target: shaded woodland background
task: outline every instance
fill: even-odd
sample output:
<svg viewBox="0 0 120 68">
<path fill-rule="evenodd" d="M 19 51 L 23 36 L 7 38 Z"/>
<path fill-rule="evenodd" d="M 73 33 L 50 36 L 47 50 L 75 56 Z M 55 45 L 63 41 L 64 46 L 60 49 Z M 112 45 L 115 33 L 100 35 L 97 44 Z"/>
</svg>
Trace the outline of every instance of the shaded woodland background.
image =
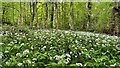
<svg viewBox="0 0 120 68">
<path fill-rule="evenodd" d="M 34 2 L 30 1 L 32 2 L 2 2 L 2 22 L 3 28 L 4 30 L 4 25 L 10 25 L 9 29 L 13 29 L 14 30 L 12 27 L 20 28 L 18 27 L 26 28 L 28 27 L 32 29 L 36 28 L 39 29 L 55 29 L 66 30 L 83 31 L 91 32 L 104 33 L 112 35 L 116 35 L 119 36 L 120 34 L 120 3 L 118 2 Z"/>
</svg>

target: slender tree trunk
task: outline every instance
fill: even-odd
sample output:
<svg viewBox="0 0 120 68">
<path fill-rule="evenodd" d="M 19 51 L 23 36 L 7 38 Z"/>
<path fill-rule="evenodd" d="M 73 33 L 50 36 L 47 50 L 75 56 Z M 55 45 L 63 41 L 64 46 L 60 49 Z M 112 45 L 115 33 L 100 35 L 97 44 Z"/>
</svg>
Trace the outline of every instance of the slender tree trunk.
<svg viewBox="0 0 120 68">
<path fill-rule="evenodd" d="M 52 6 L 51 17 L 51 26 L 50 24 L 51 28 L 53 28 L 53 24 L 54 16 L 53 18 L 54 14 L 54 3 L 52 1 Z"/>
<path fill-rule="evenodd" d="M 4 17 L 5 13 L 5 8 L 2 8 L 3 13 L 2 16 L 2 22 L 6 22 L 5 21 L 6 18 Z"/>
<path fill-rule="evenodd" d="M 56 22 L 55 26 L 56 24 L 56 29 L 58 29 L 58 1 L 57 3 L 56 1 L 55 6 L 56 12 L 55 10 L 56 14 L 55 12 L 56 18 Z"/>
<path fill-rule="evenodd" d="M 35 9 L 36 7 L 35 2 L 34 2 L 31 0 L 30 4 L 30 8 L 31 18 L 31 22 L 32 24 L 31 25 L 33 26 L 33 23 L 35 15 Z"/>
<path fill-rule="evenodd" d="M 91 21 L 91 11 L 92 5 L 91 0 L 89 0 L 88 3 L 88 20 L 87 24 L 86 31 L 88 31 Z"/>
<path fill-rule="evenodd" d="M 30 26 L 32 26 L 32 2 L 30 2 L 30 11 L 31 17 L 30 22 Z"/>
<path fill-rule="evenodd" d="M 48 14 L 48 3 L 46 2 L 45 6 L 45 10 L 46 14 L 45 15 L 45 21 L 43 27 L 45 30 L 47 26 Z"/>
<path fill-rule="evenodd" d="M 64 2 L 62 2 L 62 25 L 61 23 L 62 27 L 61 28 L 65 29 L 64 24 L 64 20 L 65 14 L 64 9 L 65 11 L 64 6 Z"/>
<path fill-rule="evenodd" d="M 37 0 L 35 3 L 35 9 L 36 21 L 36 25 L 38 29 L 39 27 L 38 23 L 38 19 L 37 8 Z"/>
<path fill-rule="evenodd" d="M 18 22 L 18 26 L 20 24 L 22 24 L 22 5 L 21 0 L 20 1 L 20 22 Z"/>
<path fill-rule="evenodd" d="M 74 3 L 70 2 L 70 30 L 74 30 L 74 19 L 73 8 L 73 4 Z"/>
<path fill-rule="evenodd" d="M 33 10 L 32 17 L 32 23 L 34 20 L 36 7 L 36 2 L 33 2 L 32 6 Z"/>
<path fill-rule="evenodd" d="M 12 5 L 13 9 L 12 7 L 13 15 L 13 23 L 14 23 L 14 2 L 12 2 Z M 13 24 L 13 25 L 14 25 L 14 24 Z"/>
<path fill-rule="evenodd" d="M 26 2 L 24 2 L 24 8 L 25 6 L 24 11 L 24 24 L 26 24 Z"/>
</svg>

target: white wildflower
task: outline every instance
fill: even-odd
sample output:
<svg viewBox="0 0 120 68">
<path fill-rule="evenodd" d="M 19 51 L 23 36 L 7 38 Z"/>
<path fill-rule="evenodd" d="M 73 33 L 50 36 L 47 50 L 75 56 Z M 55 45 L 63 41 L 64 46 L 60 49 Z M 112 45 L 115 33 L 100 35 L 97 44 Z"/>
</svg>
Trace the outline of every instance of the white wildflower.
<svg viewBox="0 0 120 68">
<path fill-rule="evenodd" d="M 86 47 L 81 47 L 84 49 Z"/>
<path fill-rule="evenodd" d="M 66 54 L 66 56 L 71 57 L 69 54 Z"/>
<path fill-rule="evenodd" d="M 97 44 L 93 46 L 99 45 L 99 43 L 95 43 Z"/>
<path fill-rule="evenodd" d="M 75 43 L 78 43 L 78 40 L 75 40 Z"/>
<path fill-rule="evenodd" d="M 0 41 L 0 45 L 4 44 L 5 43 L 1 43 Z"/>
<path fill-rule="evenodd" d="M 12 46 L 13 45 L 9 43 L 8 46 Z"/>
<path fill-rule="evenodd" d="M 77 56 L 78 55 L 74 56 L 77 57 Z"/>
<path fill-rule="evenodd" d="M 11 40 L 10 44 L 14 44 L 13 40 L 12 42 Z"/>
<path fill-rule="evenodd" d="M 19 33 L 22 34 L 22 33 L 23 32 Z"/>
<path fill-rule="evenodd" d="M 72 54 L 72 52 L 69 53 Z"/>
<path fill-rule="evenodd" d="M 38 59 L 36 58 L 31 59 L 35 61 Z"/>
<path fill-rule="evenodd" d="M 17 35 L 17 33 L 14 34 Z"/>
<path fill-rule="evenodd" d="M 65 31 L 65 33 L 69 33 L 69 31 Z"/>
<path fill-rule="evenodd" d="M 52 57 L 50 57 L 50 60 L 52 60 Z"/>
<path fill-rule="evenodd" d="M 25 44 L 23 43 L 19 46 L 23 46 Z"/>
<path fill-rule="evenodd" d="M 105 63 L 104 61 L 104 65 L 107 65 Z"/>
<path fill-rule="evenodd" d="M 77 50 L 77 47 L 74 48 Z"/>
<path fill-rule="evenodd" d="M 32 51 L 33 50 L 33 46 L 31 46 Z"/>
<path fill-rule="evenodd" d="M 6 53 L 10 52 L 6 50 L 5 53 Z"/>
<path fill-rule="evenodd" d="M 67 64 L 69 63 L 69 59 L 65 59 L 64 63 Z"/>
<path fill-rule="evenodd" d="M 110 65 L 111 67 L 115 67 L 116 65 L 115 63 L 114 65 Z"/>
<path fill-rule="evenodd" d="M 56 60 L 59 60 L 61 57 L 57 55 L 55 56 Z"/>
<path fill-rule="evenodd" d="M 8 62 L 4 62 L 7 64 L 8 64 Z"/>
<path fill-rule="evenodd" d="M 34 64 L 31 66 L 36 66 Z"/>
<path fill-rule="evenodd" d="M 90 48 L 93 50 L 94 50 L 94 48 Z"/>
<path fill-rule="evenodd" d="M 102 43 L 102 47 L 105 47 L 104 43 L 103 45 Z"/>
<path fill-rule="evenodd" d="M 89 42 L 91 43 L 93 41 L 90 40 Z"/>
<path fill-rule="evenodd" d="M 82 63 L 76 63 L 77 66 L 83 66 Z"/>
<path fill-rule="evenodd" d="M 110 53 L 109 52 L 108 49 L 106 52 Z"/>
<path fill-rule="evenodd" d="M 16 56 L 18 56 L 22 57 L 23 56 L 19 53 L 17 53 Z"/>
<path fill-rule="evenodd" d="M 29 42 L 31 39 L 32 38 L 28 38 Z"/>
<path fill-rule="evenodd" d="M 102 40 L 103 43 L 106 43 L 106 40 Z"/>
<path fill-rule="evenodd" d="M 83 49 L 86 51 L 87 51 L 87 49 Z"/>
<path fill-rule="evenodd" d="M 14 43 L 17 43 L 17 40 L 14 40 Z"/>
<path fill-rule="evenodd" d="M 3 34 L 0 34 L 0 36 L 3 36 Z"/>
<path fill-rule="evenodd" d="M 45 46 L 41 49 L 45 49 L 47 47 Z"/>
<path fill-rule="evenodd" d="M 16 65 L 21 66 L 22 66 L 22 63 L 19 63 Z"/>
<path fill-rule="evenodd" d="M 76 34 L 74 34 L 74 37 L 76 37 Z"/>
<path fill-rule="evenodd" d="M 29 49 L 27 49 L 23 51 L 23 54 L 25 54 L 29 53 Z"/>
</svg>

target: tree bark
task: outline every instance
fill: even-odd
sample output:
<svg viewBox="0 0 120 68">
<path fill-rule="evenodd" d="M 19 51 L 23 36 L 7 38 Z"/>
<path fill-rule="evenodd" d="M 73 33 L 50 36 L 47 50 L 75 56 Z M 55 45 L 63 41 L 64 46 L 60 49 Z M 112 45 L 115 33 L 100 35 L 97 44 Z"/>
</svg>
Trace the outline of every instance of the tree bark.
<svg viewBox="0 0 120 68">
<path fill-rule="evenodd" d="M 18 25 L 21 24 L 22 24 L 22 5 L 21 0 L 20 1 L 20 23 L 18 20 Z"/>
<path fill-rule="evenodd" d="M 26 24 L 26 2 L 24 2 L 24 24 Z"/>
<path fill-rule="evenodd" d="M 12 7 L 13 15 L 13 23 L 14 23 L 14 1 L 12 4 L 13 9 Z M 13 25 L 14 25 L 14 24 L 13 24 Z"/>
<path fill-rule="evenodd" d="M 111 34 L 118 36 L 119 36 L 120 30 L 119 31 L 120 27 L 119 28 L 120 24 L 120 2 L 115 2 L 116 6 L 113 7 L 112 12 L 113 16 L 113 20 L 112 27 L 115 27 L 111 29 L 111 32 L 114 32 Z"/>
<path fill-rule="evenodd" d="M 37 0 L 35 3 L 35 9 L 36 21 L 36 25 L 38 29 L 39 27 L 38 23 L 38 19 L 37 8 Z"/>
<path fill-rule="evenodd" d="M 48 3 L 46 1 L 45 8 L 45 13 L 46 11 L 45 17 L 45 21 L 43 27 L 45 30 L 47 28 L 47 24 L 48 16 Z"/>
<path fill-rule="evenodd" d="M 56 27 L 54 28 L 58 29 L 58 1 L 57 3 L 56 1 L 55 6 L 56 12 L 55 10 L 56 14 L 56 25 L 55 23 Z"/>
<path fill-rule="evenodd" d="M 73 8 L 73 4 L 74 3 L 70 2 L 70 30 L 74 30 L 74 19 Z"/>
<path fill-rule="evenodd" d="M 33 26 L 33 23 L 35 15 L 36 6 L 35 2 L 34 2 L 31 0 L 30 4 L 30 8 L 31 18 L 31 26 Z"/>
<path fill-rule="evenodd" d="M 51 16 L 51 26 L 50 24 L 51 28 L 53 28 L 53 24 L 54 16 L 53 18 L 54 14 L 54 3 L 52 3 L 52 7 Z"/>
<path fill-rule="evenodd" d="M 91 21 L 91 11 L 92 5 L 91 0 L 88 0 L 88 20 L 86 28 L 86 31 L 88 31 Z"/>
</svg>

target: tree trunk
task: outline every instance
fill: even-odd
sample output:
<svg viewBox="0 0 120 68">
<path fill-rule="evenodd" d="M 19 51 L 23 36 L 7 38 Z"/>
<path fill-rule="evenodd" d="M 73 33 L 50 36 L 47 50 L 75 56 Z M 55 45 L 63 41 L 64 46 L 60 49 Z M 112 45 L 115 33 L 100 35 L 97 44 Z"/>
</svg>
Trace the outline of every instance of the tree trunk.
<svg viewBox="0 0 120 68">
<path fill-rule="evenodd" d="M 54 16 L 53 18 L 54 14 L 54 3 L 52 3 L 52 7 L 51 16 L 51 28 L 53 28 L 53 24 Z"/>
<path fill-rule="evenodd" d="M 20 22 L 18 22 L 18 26 L 20 24 L 22 24 L 22 7 L 21 0 L 20 1 Z"/>
<path fill-rule="evenodd" d="M 26 2 L 24 2 L 24 24 L 26 24 Z"/>
<path fill-rule="evenodd" d="M 62 24 L 61 24 L 63 29 L 65 29 L 64 24 L 64 20 L 65 14 L 64 3 L 63 1 L 62 3 Z"/>
<path fill-rule="evenodd" d="M 37 8 L 37 2 L 35 2 L 35 9 L 34 7 L 35 11 L 36 19 L 36 25 L 38 29 L 39 27 L 38 23 L 38 19 Z"/>
<path fill-rule="evenodd" d="M 13 9 L 12 7 L 13 15 L 13 26 L 14 24 L 14 1 L 12 4 Z"/>
<path fill-rule="evenodd" d="M 55 12 L 56 18 L 56 22 L 55 26 L 56 24 L 56 29 L 58 29 L 58 1 L 57 3 L 56 1 L 55 6 L 56 12 L 55 10 L 56 14 Z"/>
<path fill-rule="evenodd" d="M 70 2 L 70 30 L 74 30 L 74 19 L 73 8 L 73 4 L 74 3 Z"/>
<path fill-rule="evenodd" d="M 30 11 L 31 17 L 30 22 L 30 26 L 32 26 L 32 2 L 30 2 Z"/>
<path fill-rule="evenodd" d="M 120 8 L 120 3 L 119 2 L 115 2 L 116 6 L 113 7 L 112 12 L 112 19 L 113 21 L 111 25 L 111 31 L 112 35 L 114 35 L 119 36 L 120 30 L 119 31 L 120 27 L 119 28 L 120 24 L 120 10 L 119 6 Z"/>
<path fill-rule="evenodd" d="M 31 0 L 30 4 L 30 8 L 31 18 L 31 23 L 33 24 L 31 24 L 33 27 L 34 16 L 35 18 L 35 12 L 36 6 L 35 2 L 34 2 Z"/>
<path fill-rule="evenodd" d="M 88 31 L 91 21 L 91 11 L 92 5 L 91 0 L 89 0 L 88 3 L 88 20 L 86 28 L 86 31 Z"/>
<path fill-rule="evenodd" d="M 45 8 L 46 13 L 45 16 L 45 21 L 43 27 L 45 30 L 47 26 L 48 14 L 48 3 L 46 1 Z"/>
</svg>

